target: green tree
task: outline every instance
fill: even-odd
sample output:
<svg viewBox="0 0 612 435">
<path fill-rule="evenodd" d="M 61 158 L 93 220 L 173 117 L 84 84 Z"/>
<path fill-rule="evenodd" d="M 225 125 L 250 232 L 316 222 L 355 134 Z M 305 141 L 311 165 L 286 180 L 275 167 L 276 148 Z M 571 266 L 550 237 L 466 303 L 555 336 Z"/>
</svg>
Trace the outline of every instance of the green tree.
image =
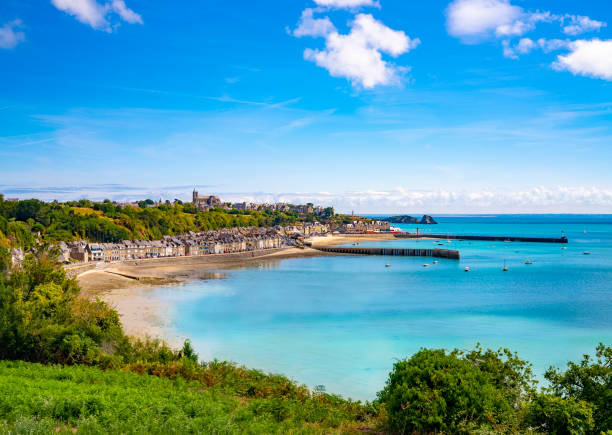
<svg viewBox="0 0 612 435">
<path fill-rule="evenodd" d="M 433 350 L 423 349 L 409 359 L 397 362 L 388 378 L 386 386 L 378 395 L 378 403 L 383 404 L 388 416 L 389 429 L 395 432 L 404 434 L 419 433 L 470 433 L 480 427 L 490 425 L 516 425 L 515 410 L 511 399 L 515 394 L 509 395 L 491 370 L 494 366 L 503 367 L 506 372 L 503 378 L 520 378 L 522 373 L 513 371 L 512 364 L 506 364 L 500 360 L 497 353 L 489 351 L 473 355 L 469 358 L 461 357 L 461 353 L 456 351 L 448 354 L 443 350 Z M 481 369 L 478 363 L 484 360 L 487 366 Z M 529 383 L 528 379 L 518 383 Z"/>
<path fill-rule="evenodd" d="M 594 424 L 593 413 L 593 406 L 587 402 L 576 400 L 572 398 L 565 399 L 556 396 L 545 394 L 537 394 L 532 399 L 528 405 L 526 414 L 524 418 L 524 422 L 526 426 L 536 430 L 547 434 L 564 435 L 581 435 L 593 433 Z"/>
<path fill-rule="evenodd" d="M 596 350 L 596 359 L 584 354 L 583 360 L 579 363 L 569 362 L 566 370 L 562 371 L 552 367 L 546 372 L 545 377 L 549 381 L 552 394 L 562 398 L 588 402 L 594 407 L 594 433 L 598 434 L 612 429 L 612 348 L 600 343 Z"/>
</svg>

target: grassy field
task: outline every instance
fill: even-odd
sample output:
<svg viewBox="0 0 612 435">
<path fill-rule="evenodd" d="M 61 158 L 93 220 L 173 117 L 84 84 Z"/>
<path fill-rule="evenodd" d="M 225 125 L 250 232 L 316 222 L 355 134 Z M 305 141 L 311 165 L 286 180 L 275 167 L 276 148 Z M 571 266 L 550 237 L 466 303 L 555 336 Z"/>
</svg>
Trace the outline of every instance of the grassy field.
<svg viewBox="0 0 612 435">
<path fill-rule="evenodd" d="M 80 366 L 67 367 L 51 366 L 15 361 L 0 361 L 0 433 L 119 433 L 158 434 L 189 433 L 226 434 L 244 433 L 255 434 L 294 433 L 308 434 L 369 432 L 368 428 L 372 427 L 362 406 L 327 395 L 306 397 L 301 400 L 276 396 L 260 398 L 241 395 L 224 388 L 208 387 L 197 381 L 187 381 L 183 378 L 170 379 L 149 375 L 142 375 L 123 370 L 101 370 L 97 368 Z"/>
</svg>

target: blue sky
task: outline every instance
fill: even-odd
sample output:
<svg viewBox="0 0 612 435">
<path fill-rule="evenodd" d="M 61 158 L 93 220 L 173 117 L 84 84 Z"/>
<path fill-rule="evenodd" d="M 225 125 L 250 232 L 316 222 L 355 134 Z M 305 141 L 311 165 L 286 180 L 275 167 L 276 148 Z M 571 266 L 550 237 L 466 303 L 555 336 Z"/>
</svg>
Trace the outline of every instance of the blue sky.
<svg viewBox="0 0 612 435">
<path fill-rule="evenodd" d="M 612 3 L 599 1 L 497 0 L 437 0 L 426 2 L 392 0 L 226 1 L 163 2 L 151 0 L 4 0 L 0 5 L 0 191 L 9 196 L 69 199 L 81 197 L 127 199 L 145 196 L 187 198 L 194 185 L 202 192 L 219 193 L 224 199 L 312 201 L 361 212 L 612 212 Z"/>
</svg>

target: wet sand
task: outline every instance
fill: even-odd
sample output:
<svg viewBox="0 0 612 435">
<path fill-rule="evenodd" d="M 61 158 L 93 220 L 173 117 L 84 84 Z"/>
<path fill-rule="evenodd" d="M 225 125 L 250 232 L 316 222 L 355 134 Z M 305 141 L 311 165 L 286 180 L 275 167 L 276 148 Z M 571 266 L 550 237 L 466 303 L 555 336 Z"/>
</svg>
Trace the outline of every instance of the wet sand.
<svg viewBox="0 0 612 435">
<path fill-rule="evenodd" d="M 108 303 L 119 312 L 124 329 L 128 335 L 143 338 L 161 338 L 173 347 L 180 346 L 185 337 L 179 337 L 172 330 L 173 313 L 165 302 L 155 297 L 151 291 L 153 287 L 173 285 L 195 280 L 224 278 L 225 274 L 221 271 L 245 267 L 252 267 L 263 263 L 291 258 L 298 258 L 340 255 L 323 252 L 309 247 L 302 248 L 284 248 L 270 252 L 223 254 L 207 256 L 166 258 L 145 260 L 136 260 L 106 264 L 99 264 L 96 269 L 84 272 L 76 278 L 86 298 L 99 298 Z M 309 239 L 313 246 L 328 246 L 372 240 L 392 240 L 393 236 L 389 234 L 371 235 L 337 235 L 325 237 L 317 237 Z"/>
</svg>

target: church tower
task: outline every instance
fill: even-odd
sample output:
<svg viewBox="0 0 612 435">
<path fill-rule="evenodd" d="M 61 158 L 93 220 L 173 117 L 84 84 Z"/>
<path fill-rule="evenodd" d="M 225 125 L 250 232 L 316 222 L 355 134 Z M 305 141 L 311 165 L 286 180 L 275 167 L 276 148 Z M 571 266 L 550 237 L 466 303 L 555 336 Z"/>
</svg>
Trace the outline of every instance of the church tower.
<svg viewBox="0 0 612 435">
<path fill-rule="evenodd" d="M 197 201 L 198 196 L 198 192 L 194 187 L 193 194 L 193 204 L 195 205 Z"/>
</svg>

